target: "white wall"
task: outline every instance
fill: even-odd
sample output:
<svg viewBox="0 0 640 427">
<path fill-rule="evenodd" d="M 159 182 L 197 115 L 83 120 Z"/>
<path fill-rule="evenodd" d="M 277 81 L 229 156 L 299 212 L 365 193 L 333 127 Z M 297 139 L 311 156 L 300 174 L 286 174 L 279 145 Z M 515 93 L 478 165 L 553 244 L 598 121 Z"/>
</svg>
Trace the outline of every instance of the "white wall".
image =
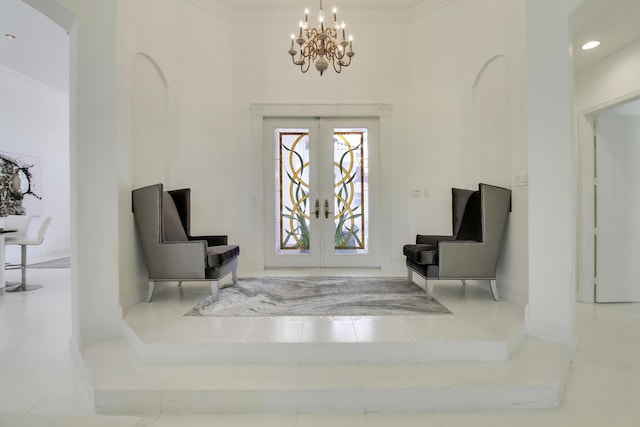
<svg viewBox="0 0 640 427">
<path fill-rule="evenodd" d="M 43 198 L 41 216 L 51 216 L 53 220 L 41 245 L 29 247 L 27 253 L 28 263 L 39 262 L 69 256 L 70 250 L 69 145 L 69 96 L 6 68 L 0 67 L 0 91 L 2 98 L 0 105 L 0 151 L 35 157 L 39 159 L 41 166 L 40 188 L 36 188 L 36 193 Z M 20 248 L 16 246 L 7 246 L 7 262 L 20 262 Z M 34 217 L 29 231 L 30 235 L 36 235 L 42 217 Z"/>
<path fill-rule="evenodd" d="M 554 0 L 526 0 L 527 46 L 527 130 L 529 177 L 529 295 L 525 321 L 528 334 L 567 343 L 573 339 L 573 328 L 576 273 L 575 221 L 577 200 L 576 195 L 576 156 L 574 142 L 573 84 L 569 51 L 569 17 L 582 0 L 567 1 L 559 3 Z"/>
<path fill-rule="evenodd" d="M 24 0 L 53 20 L 70 34 L 70 108 L 71 256 L 74 264 L 71 271 L 72 325 L 72 346 L 76 348 L 86 343 L 119 334 L 122 311 L 118 302 L 119 256 L 119 208 L 118 189 L 121 174 L 118 157 L 120 147 L 117 139 L 116 6 L 116 0 Z"/>
</svg>

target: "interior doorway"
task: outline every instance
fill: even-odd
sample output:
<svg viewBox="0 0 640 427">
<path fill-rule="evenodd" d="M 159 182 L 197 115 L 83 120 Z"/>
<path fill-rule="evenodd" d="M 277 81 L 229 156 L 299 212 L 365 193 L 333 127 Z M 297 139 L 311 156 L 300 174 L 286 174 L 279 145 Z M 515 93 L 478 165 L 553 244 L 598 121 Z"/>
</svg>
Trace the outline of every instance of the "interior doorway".
<svg viewBox="0 0 640 427">
<path fill-rule="evenodd" d="M 602 109 L 581 118 L 580 139 L 583 156 L 583 196 L 584 200 L 583 207 L 583 297 L 590 294 L 593 302 L 640 302 L 640 266 L 636 261 L 640 253 L 640 100 L 631 101 Z"/>
</svg>

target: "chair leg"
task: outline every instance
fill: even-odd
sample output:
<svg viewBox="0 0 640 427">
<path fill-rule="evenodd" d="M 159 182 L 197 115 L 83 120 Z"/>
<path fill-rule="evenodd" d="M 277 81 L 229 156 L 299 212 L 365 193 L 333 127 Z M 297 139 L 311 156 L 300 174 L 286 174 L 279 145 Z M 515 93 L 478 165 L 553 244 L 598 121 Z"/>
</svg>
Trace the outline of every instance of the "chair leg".
<svg viewBox="0 0 640 427">
<path fill-rule="evenodd" d="M 462 280 L 462 285 L 465 286 L 467 285 L 466 280 Z"/>
<path fill-rule="evenodd" d="M 11 286 L 6 286 L 4 290 L 6 292 L 22 292 L 36 290 L 43 287 L 40 285 L 28 285 L 27 282 L 27 245 L 20 245 L 21 251 L 21 256 L 20 262 L 16 268 L 19 268 L 21 271 L 21 281 L 15 284 L 12 283 Z"/>
<path fill-rule="evenodd" d="M 27 246 L 25 245 L 21 245 L 21 286 L 25 289 L 26 289 L 27 283 L 26 279 L 27 263 Z"/>
<path fill-rule="evenodd" d="M 407 268 L 407 278 L 409 282 L 413 282 L 413 271 L 409 268 Z"/>
<path fill-rule="evenodd" d="M 146 302 L 148 303 L 152 302 L 151 301 L 154 293 L 156 282 L 157 281 L 149 281 L 149 285 L 148 290 Z"/>
<path fill-rule="evenodd" d="M 237 268 L 236 268 L 232 270 L 232 282 L 235 286 L 238 283 L 238 279 Z"/>
<path fill-rule="evenodd" d="M 426 280 L 426 287 L 427 299 L 430 301 L 434 300 L 433 299 L 433 281 L 431 280 Z"/>
<path fill-rule="evenodd" d="M 491 293 L 493 298 L 495 301 L 499 301 L 499 298 L 497 290 L 496 281 L 495 279 L 491 279 L 493 280 L 489 280 L 490 284 Z"/>
<path fill-rule="evenodd" d="M 215 301 L 217 301 L 219 298 L 218 291 L 219 293 L 219 280 L 213 280 L 209 283 L 211 283 L 211 287 L 213 299 Z"/>
</svg>

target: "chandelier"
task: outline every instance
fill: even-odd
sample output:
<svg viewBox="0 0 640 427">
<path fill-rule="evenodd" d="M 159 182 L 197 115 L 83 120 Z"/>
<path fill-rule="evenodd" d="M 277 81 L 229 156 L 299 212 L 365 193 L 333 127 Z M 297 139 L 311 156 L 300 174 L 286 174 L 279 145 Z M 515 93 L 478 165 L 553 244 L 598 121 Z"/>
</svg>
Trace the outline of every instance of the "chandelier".
<svg viewBox="0 0 640 427">
<path fill-rule="evenodd" d="M 337 9 L 333 7 L 333 24 L 325 26 L 325 17 L 322 0 L 320 0 L 320 8 L 318 16 L 318 27 L 309 29 L 309 9 L 305 10 L 304 20 L 299 23 L 299 35 L 291 34 L 291 46 L 289 52 L 295 65 L 299 66 L 304 74 L 309 70 L 311 62 L 315 62 L 315 68 L 322 74 L 329 66 L 329 61 L 337 73 L 341 72 L 343 67 L 349 66 L 354 55 L 352 44 L 353 37 L 349 35 L 348 42 L 345 36 L 345 22 L 339 24 L 337 18 Z M 296 49 L 295 42 L 298 45 Z"/>
</svg>

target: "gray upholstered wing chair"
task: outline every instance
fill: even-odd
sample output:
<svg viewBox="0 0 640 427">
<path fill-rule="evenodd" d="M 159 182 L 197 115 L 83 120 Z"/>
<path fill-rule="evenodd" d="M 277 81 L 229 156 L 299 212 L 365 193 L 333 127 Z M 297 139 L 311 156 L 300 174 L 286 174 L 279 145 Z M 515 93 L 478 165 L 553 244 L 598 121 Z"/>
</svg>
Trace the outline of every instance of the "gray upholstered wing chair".
<svg viewBox="0 0 640 427">
<path fill-rule="evenodd" d="M 232 272 L 232 283 L 237 284 L 237 274 L 239 246 L 227 244 L 227 236 L 190 236 L 190 189 L 164 191 L 162 183 L 150 186 L 137 189 L 132 191 L 132 204 L 135 222 L 149 275 L 148 302 L 152 299 L 156 283 L 162 281 L 177 281 L 180 286 L 183 281 L 205 281 L 210 282 L 213 296 L 217 299 L 220 279 Z"/>
<path fill-rule="evenodd" d="M 408 270 L 408 278 L 412 282 L 414 272 L 426 279 L 428 299 L 433 299 L 433 280 L 453 279 L 465 281 L 475 279 L 489 281 L 493 298 L 497 301 L 496 274 L 497 265 L 504 232 L 511 205 L 511 190 L 486 184 L 479 184 L 479 191 L 452 188 L 452 204 L 453 234 L 444 236 L 432 235 L 417 235 L 415 244 L 405 245 L 403 249 Z"/>
</svg>

